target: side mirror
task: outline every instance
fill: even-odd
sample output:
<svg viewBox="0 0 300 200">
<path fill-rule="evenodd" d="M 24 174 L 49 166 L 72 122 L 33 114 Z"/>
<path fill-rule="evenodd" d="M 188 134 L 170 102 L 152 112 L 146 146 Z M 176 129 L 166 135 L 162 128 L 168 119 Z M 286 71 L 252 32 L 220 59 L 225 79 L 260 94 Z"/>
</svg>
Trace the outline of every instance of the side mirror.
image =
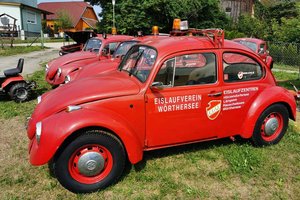
<svg viewBox="0 0 300 200">
<path fill-rule="evenodd" d="M 164 86 L 163 88 L 163 83 L 161 82 L 153 82 L 151 86 L 150 87 L 151 90 L 156 91 L 163 90 Z"/>
<path fill-rule="evenodd" d="M 259 54 L 264 54 L 265 53 L 263 48 L 261 48 L 258 53 Z"/>
</svg>

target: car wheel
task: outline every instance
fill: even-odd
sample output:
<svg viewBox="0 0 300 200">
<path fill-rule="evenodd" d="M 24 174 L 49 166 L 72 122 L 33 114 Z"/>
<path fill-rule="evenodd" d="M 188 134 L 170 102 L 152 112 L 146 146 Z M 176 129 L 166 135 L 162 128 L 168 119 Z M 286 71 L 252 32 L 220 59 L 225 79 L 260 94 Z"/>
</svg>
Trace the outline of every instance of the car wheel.
<svg viewBox="0 0 300 200">
<path fill-rule="evenodd" d="M 255 146 L 264 146 L 268 145 L 277 144 L 282 138 L 287 130 L 289 117 L 288 111 L 286 107 L 280 104 L 274 104 L 266 109 L 260 116 L 257 121 L 255 127 L 254 132 L 252 136 L 252 140 Z"/>
<path fill-rule="evenodd" d="M 54 178 L 56 178 L 55 171 L 55 162 L 52 160 L 51 159 L 48 163 L 49 175 Z"/>
<path fill-rule="evenodd" d="M 124 170 L 126 159 L 124 147 L 118 138 L 108 132 L 99 130 L 90 130 L 85 132 L 69 144 L 55 159 L 55 174 L 59 182 L 67 189 L 75 193 L 88 193 L 103 189 L 118 180 Z"/>
<path fill-rule="evenodd" d="M 28 87 L 27 83 L 23 82 L 19 82 L 19 83 L 14 84 L 10 87 L 9 91 L 9 95 L 11 99 L 18 103 L 23 102 L 29 99 L 31 93 L 31 89 L 29 88 Z"/>
</svg>

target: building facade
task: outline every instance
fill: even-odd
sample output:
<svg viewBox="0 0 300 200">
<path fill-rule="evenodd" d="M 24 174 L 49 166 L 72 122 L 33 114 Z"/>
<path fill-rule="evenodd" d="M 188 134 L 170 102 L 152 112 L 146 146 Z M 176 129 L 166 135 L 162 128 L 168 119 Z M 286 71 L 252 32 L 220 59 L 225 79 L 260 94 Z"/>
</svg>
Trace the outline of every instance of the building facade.
<svg viewBox="0 0 300 200">
<path fill-rule="evenodd" d="M 221 6 L 225 13 L 233 19 L 233 21 L 237 21 L 240 15 L 244 14 L 248 14 L 252 16 L 254 16 L 254 0 L 221 0 Z"/>
<path fill-rule="evenodd" d="M 53 13 L 52 15 L 48 15 L 46 20 L 47 22 L 47 26 L 54 30 L 54 26 L 60 22 L 58 22 L 59 18 L 58 13 L 61 12 L 67 13 L 70 19 L 71 19 L 72 27 L 68 27 L 68 31 L 80 31 L 88 29 L 95 29 L 97 24 L 98 20 L 97 16 L 92 6 L 85 2 L 44 2 L 46 3 L 42 3 L 38 4 L 38 8 L 45 10 L 46 10 Z M 65 30 L 60 29 L 60 31 L 64 31 Z"/>
<path fill-rule="evenodd" d="M 37 8 L 37 0 L 10 0 L 9 2 L 3 1 L 0 2 L 0 15 L 2 14 L 6 14 L 16 19 L 16 28 L 19 34 L 22 30 L 25 32 L 25 36 L 34 36 L 40 33 L 41 29 L 42 29 L 41 18 L 42 14 L 49 14 L 51 13 Z"/>
</svg>

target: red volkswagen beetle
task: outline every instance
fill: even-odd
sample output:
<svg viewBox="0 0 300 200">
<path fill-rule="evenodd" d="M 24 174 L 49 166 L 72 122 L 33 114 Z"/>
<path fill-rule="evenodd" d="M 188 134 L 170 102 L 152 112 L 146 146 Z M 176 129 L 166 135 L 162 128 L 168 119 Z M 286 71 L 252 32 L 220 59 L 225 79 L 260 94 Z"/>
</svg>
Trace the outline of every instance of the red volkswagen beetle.
<svg viewBox="0 0 300 200">
<path fill-rule="evenodd" d="M 46 81 L 50 84 L 55 87 L 65 82 L 65 77 L 70 73 L 77 70 L 81 67 L 83 67 L 89 64 L 100 60 L 109 59 L 120 42 L 132 39 L 134 38 L 132 36 L 118 35 L 109 35 L 107 36 L 99 35 L 96 37 L 90 38 L 86 43 L 82 51 L 76 52 L 59 57 L 53 60 L 46 65 Z"/>
<path fill-rule="evenodd" d="M 232 40 L 246 46 L 255 52 L 265 61 L 267 65 L 271 70 L 273 67 L 273 59 L 269 54 L 267 43 L 263 40 L 255 38 L 237 38 Z"/>
<path fill-rule="evenodd" d="M 151 150 L 215 139 L 238 136 L 252 141 L 254 145 L 261 146 L 273 145 L 279 142 L 286 132 L 289 119 L 296 120 L 296 105 L 294 97 L 284 88 L 277 86 L 274 78 L 269 68 L 259 55 L 248 48 L 233 41 L 224 40 L 224 34 L 222 30 L 194 30 L 177 31 L 166 38 L 158 38 L 149 42 L 136 44 L 128 52 L 116 70 L 77 80 L 53 90 L 38 98 L 38 104 L 29 121 L 27 132 L 30 142 L 29 149 L 31 165 L 40 165 L 49 164 L 59 182 L 66 188 L 75 193 L 82 193 L 93 192 L 106 187 L 119 179 L 124 169 L 127 158 L 133 165 L 143 160 L 143 152 Z"/>
<path fill-rule="evenodd" d="M 81 67 L 76 70 L 71 72 L 65 76 L 65 83 L 70 83 L 68 82 L 73 81 L 82 78 L 94 75 L 104 72 L 112 70 L 116 70 L 122 58 L 132 46 L 140 41 L 139 38 L 135 38 L 135 39 L 124 41 L 119 44 L 112 56 L 112 58 L 97 61 L 83 67 Z"/>
</svg>

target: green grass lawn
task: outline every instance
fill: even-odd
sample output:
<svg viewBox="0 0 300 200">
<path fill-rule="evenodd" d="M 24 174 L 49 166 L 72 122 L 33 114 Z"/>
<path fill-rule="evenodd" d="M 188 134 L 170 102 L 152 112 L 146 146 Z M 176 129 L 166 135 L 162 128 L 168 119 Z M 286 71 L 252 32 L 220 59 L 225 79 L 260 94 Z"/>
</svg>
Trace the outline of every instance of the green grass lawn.
<svg viewBox="0 0 300 200">
<path fill-rule="evenodd" d="M 35 51 L 39 51 L 44 49 L 46 47 L 42 48 L 41 46 L 29 46 L 31 47 L 23 46 L 15 46 L 13 47 L 9 47 L 1 48 L 0 46 L 0 56 L 10 56 L 19 54 L 28 53 Z"/>
<path fill-rule="evenodd" d="M 0 122 L 1 126 L 0 141 L 0 185 L 1 189 L 0 199 L 299 199 L 300 193 L 300 134 L 294 122 L 290 121 L 289 129 L 280 143 L 273 146 L 262 148 L 253 147 L 250 142 L 237 138 L 236 142 L 226 139 L 153 151 L 145 153 L 143 161 L 139 164 L 127 167 L 120 181 L 114 185 L 102 191 L 96 193 L 83 195 L 76 195 L 69 192 L 60 185 L 56 179 L 50 176 L 47 166 L 37 167 L 29 165 L 27 148 L 28 142 L 23 124 L 26 117 L 30 115 L 36 103 L 36 99 L 20 105 L 10 101 L 4 101 L 0 103 Z M 51 89 L 44 81 L 44 71 L 35 73 L 31 78 L 38 82 L 37 95 Z M 274 73 L 281 82 L 295 81 L 297 75 L 279 73 Z"/>
</svg>

